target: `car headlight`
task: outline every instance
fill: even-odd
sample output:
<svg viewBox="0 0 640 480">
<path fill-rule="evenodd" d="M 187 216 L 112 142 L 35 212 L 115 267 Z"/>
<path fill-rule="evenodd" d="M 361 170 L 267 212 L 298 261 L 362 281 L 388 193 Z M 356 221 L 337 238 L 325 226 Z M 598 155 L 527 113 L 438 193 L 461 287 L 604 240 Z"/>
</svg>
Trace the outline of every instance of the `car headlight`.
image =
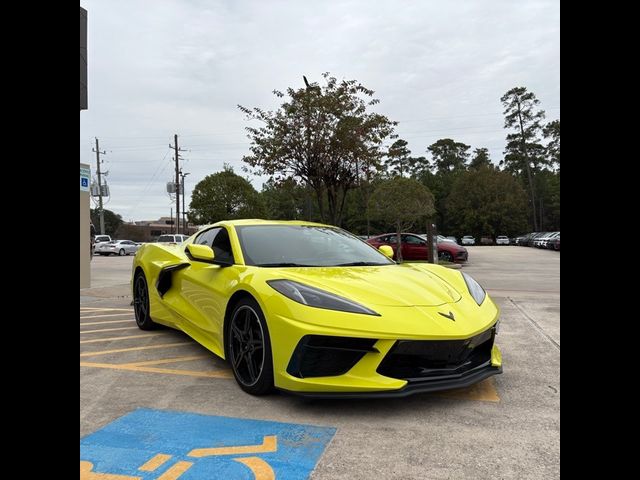
<svg viewBox="0 0 640 480">
<path fill-rule="evenodd" d="M 272 280 L 266 281 L 270 286 L 283 295 L 292 300 L 307 306 L 331 310 L 371 315 L 380 316 L 377 312 L 345 298 L 316 288 L 293 281 L 281 279 L 283 280 Z"/>
<path fill-rule="evenodd" d="M 472 296 L 478 305 L 481 305 L 484 300 L 486 296 L 486 292 L 480 285 L 477 281 L 467 274 L 462 272 L 461 272 L 467 286 L 469 292 Z"/>
</svg>

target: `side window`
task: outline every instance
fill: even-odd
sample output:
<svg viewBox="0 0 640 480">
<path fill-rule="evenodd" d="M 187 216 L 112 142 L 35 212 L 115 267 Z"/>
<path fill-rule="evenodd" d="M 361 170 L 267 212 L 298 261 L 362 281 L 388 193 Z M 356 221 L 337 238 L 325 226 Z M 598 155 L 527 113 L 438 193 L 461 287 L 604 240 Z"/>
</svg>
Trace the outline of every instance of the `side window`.
<svg viewBox="0 0 640 480">
<path fill-rule="evenodd" d="M 402 242 L 411 245 L 420 245 L 424 243 L 421 238 L 411 235 L 402 235 Z"/>
<path fill-rule="evenodd" d="M 212 247 L 214 251 L 216 258 L 226 262 L 235 263 L 230 242 L 230 239 L 226 228 L 220 228 L 218 232 L 213 241 Z"/>
<path fill-rule="evenodd" d="M 196 237 L 194 241 L 195 244 L 199 244 L 206 245 L 212 248 L 214 238 L 218 234 L 221 229 L 219 228 L 213 228 L 203 232 Z"/>
<path fill-rule="evenodd" d="M 218 227 L 216 228 L 212 228 L 202 233 L 195 238 L 194 243 L 210 246 L 213 250 L 216 258 L 222 261 L 234 263 L 234 260 L 228 232 L 225 228 Z"/>
</svg>

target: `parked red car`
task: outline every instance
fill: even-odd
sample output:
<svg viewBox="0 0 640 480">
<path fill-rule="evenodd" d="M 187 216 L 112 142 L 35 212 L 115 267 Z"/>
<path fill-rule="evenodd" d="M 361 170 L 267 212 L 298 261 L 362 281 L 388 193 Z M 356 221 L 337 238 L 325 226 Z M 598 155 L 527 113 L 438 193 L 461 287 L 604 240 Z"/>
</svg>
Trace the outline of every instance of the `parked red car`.
<svg viewBox="0 0 640 480">
<path fill-rule="evenodd" d="M 410 233 L 402 233 L 401 238 L 402 258 L 405 260 L 427 260 L 427 243 L 425 238 L 419 235 Z M 438 256 L 440 260 L 459 263 L 467 261 L 468 257 L 467 249 L 451 241 L 442 241 L 437 243 Z M 394 259 L 397 246 L 397 237 L 396 233 L 389 233 L 373 237 L 367 240 L 368 243 L 377 248 L 383 245 L 390 245 L 394 251 Z"/>
</svg>

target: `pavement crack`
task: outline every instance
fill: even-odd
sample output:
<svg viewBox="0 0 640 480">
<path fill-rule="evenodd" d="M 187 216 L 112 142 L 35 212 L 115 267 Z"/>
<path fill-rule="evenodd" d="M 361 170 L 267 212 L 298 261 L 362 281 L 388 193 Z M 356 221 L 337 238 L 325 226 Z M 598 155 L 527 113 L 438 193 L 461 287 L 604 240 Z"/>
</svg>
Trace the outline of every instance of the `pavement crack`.
<svg viewBox="0 0 640 480">
<path fill-rule="evenodd" d="M 551 336 L 546 333 L 538 323 L 517 304 L 511 297 L 506 297 L 522 315 L 533 325 L 536 330 L 540 333 L 556 347 L 559 352 L 560 350 L 560 344 L 554 340 Z"/>
</svg>

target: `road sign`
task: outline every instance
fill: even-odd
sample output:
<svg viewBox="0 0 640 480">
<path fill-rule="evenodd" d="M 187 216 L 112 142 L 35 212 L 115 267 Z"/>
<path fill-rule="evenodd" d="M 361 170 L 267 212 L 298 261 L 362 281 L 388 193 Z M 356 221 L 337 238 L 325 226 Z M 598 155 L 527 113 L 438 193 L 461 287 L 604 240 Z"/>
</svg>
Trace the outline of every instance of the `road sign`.
<svg viewBox="0 0 640 480">
<path fill-rule="evenodd" d="M 87 167 L 83 167 L 81 164 L 80 169 L 80 191 L 84 191 L 88 192 L 90 187 L 90 168 Z"/>
</svg>

